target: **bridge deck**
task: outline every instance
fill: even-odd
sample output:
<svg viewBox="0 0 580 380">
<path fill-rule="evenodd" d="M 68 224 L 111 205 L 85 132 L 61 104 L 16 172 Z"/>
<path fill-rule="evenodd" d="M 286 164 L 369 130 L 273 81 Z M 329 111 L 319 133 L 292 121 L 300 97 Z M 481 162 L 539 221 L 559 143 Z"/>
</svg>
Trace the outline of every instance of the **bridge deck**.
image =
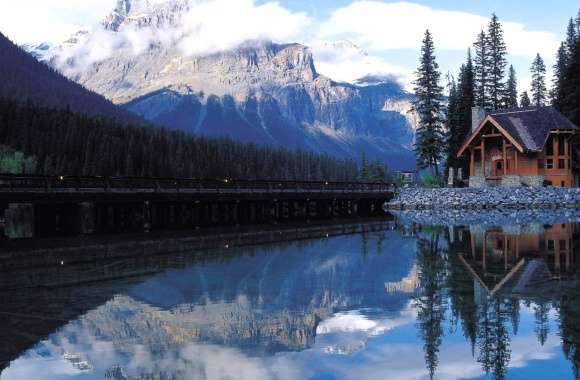
<svg viewBox="0 0 580 380">
<path fill-rule="evenodd" d="M 283 199 L 360 198 L 373 199 L 389 197 L 394 189 L 393 185 L 385 183 L 334 182 L 318 181 L 276 181 L 254 180 L 233 180 L 229 179 L 215 180 L 164 178 L 140 178 L 118 177 L 113 178 L 97 177 L 32 176 L 0 175 L 0 200 L 11 202 L 16 201 L 52 202 L 57 201 L 96 201 L 100 200 L 119 201 L 150 199 L 162 201 L 167 200 L 209 199 L 216 200 L 239 199 Z"/>
</svg>

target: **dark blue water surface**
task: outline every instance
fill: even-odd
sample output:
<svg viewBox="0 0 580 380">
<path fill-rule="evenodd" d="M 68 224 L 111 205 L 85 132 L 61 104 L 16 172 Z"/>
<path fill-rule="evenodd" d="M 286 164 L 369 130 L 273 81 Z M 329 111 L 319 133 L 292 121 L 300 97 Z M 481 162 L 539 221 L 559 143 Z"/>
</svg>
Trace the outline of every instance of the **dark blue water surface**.
<svg viewBox="0 0 580 380">
<path fill-rule="evenodd" d="M 79 264 L 73 268 L 75 281 L 66 281 L 57 274 L 71 269 L 65 261 L 54 266 L 27 264 L 4 272 L 4 277 L 20 285 L 0 291 L 0 313 L 2 356 L 0 379 L 427 379 L 580 379 L 580 228 L 573 222 L 498 225 L 487 224 L 448 226 L 426 226 L 402 220 L 379 228 L 303 240 L 244 247 L 224 245 L 223 249 L 169 254 L 146 261 L 135 257 Z M 119 274 L 106 281 L 88 281 L 95 273 Z M 14 256 L 13 260 L 32 260 Z"/>
</svg>

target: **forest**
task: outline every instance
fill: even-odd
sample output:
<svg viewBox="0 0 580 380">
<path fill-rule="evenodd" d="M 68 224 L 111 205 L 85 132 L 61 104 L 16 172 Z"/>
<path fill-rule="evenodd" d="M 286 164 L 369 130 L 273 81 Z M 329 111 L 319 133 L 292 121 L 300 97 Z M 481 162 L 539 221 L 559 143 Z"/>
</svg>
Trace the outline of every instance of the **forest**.
<svg viewBox="0 0 580 380">
<path fill-rule="evenodd" d="M 518 108 L 532 107 L 553 106 L 576 125 L 580 125 L 580 12 L 569 20 L 566 32 L 566 38 L 561 43 L 557 52 L 552 83 L 548 82 L 546 65 L 539 52 L 530 64 L 531 83 L 529 83 L 530 94 L 526 90 L 518 94 L 518 82 L 516 70 L 508 61 L 508 51 L 503 27 L 497 16 L 493 14 L 485 30 L 481 31 L 471 47 L 466 47 L 467 53 L 465 63 L 461 65 L 457 77 L 450 73 L 446 73 L 446 83 L 442 83 L 442 76 L 436 59 L 435 38 L 427 29 L 424 37 L 414 90 L 416 97 L 414 108 L 419 115 L 420 121 L 415 144 L 415 154 L 419 168 L 429 168 L 433 176 L 439 177 L 439 167 L 445 165 L 445 173 L 449 167 L 468 169 L 466 158 L 457 158 L 456 154 L 471 131 L 472 115 L 472 107 L 477 106 L 489 111 Z"/>
<path fill-rule="evenodd" d="M 89 116 L 63 109 L 40 106 L 30 102 L 22 103 L 8 99 L 0 99 L 0 144 L 7 148 L 0 149 L 0 157 L 11 172 L 56 175 L 91 176 L 137 176 L 199 178 L 210 179 L 221 178 L 348 181 L 357 179 L 358 173 L 357 163 L 350 160 L 343 160 L 306 151 L 293 151 L 280 148 L 238 143 L 225 138 L 213 139 L 188 135 L 182 132 L 134 124 L 127 124 L 107 118 Z"/>
</svg>

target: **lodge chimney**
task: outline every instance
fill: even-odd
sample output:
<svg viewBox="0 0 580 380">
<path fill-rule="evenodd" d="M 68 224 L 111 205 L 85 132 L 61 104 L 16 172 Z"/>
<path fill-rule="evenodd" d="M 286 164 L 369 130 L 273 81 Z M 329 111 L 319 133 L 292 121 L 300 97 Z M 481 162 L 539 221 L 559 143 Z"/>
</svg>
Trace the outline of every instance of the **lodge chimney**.
<svg viewBox="0 0 580 380">
<path fill-rule="evenodd" d="M 473 107 L 472 108 L 472 125 L 471 132 L 475 131 L 486 116 L 486 112 L 484 108 L 480 106 L 475 106 Z"/>
</svg>

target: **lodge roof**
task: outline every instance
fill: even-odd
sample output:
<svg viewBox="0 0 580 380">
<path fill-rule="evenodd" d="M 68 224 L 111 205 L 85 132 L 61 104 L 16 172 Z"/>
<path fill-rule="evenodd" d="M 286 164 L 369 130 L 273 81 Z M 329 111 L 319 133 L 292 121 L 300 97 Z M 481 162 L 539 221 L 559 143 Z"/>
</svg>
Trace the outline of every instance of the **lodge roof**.
<svg viewBox="0 0 580 380">
<path fill-rule="evenodd" d="M 544 107 L 522 108 L 518 109 L 504 110 L 492 112 L 489 115 L 507 131 L 525 150 L 537 152 L 543 150 L 544 146 L 551 131 L 556 130 L 580 130 L 580 129 L 551 106 Z"/>
<path fill-rule="evenodd" d="M 542 151 L 551 131 L 558 130 L 575 131 L 579 131 L 580 129 L 551 106 L 545 106 L 543 107 L 536 107 L 509 109 L 490 112 L 475 131 L 470 135 L 458 154 L 461 155 L 481 130 L 484 124 L 490 121 L 500 127 L 508 136 L 513 141 L 520 147 L 522 151 L 534 152 L 538 152 Z"/>
</svg>

